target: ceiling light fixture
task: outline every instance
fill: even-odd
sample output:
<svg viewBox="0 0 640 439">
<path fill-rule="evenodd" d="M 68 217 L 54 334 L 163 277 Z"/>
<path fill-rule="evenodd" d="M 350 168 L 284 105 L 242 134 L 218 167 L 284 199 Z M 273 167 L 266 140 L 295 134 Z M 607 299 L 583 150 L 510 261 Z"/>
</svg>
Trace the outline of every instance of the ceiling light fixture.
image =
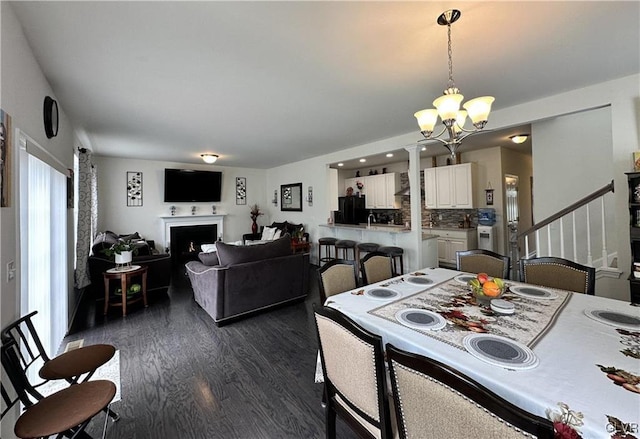
<svg viewBox="0 0 640 439">
<path fill-rule="evenodd" d="M 338 163 L 337 166 L 339 167 L 343 167 L 344 165 L 344 163 L 340 162 L 342 163 Z"/>
<path fill-rule="evenodd" d="M 219 156 L 215 154 L 201 154 L 201 157 L 204 162 L 208 164 L 212 164 L 216 162 Z"/>
<path fill-rule="evenodd" d="M 393 153 L 388 153 L 387 152 L 386 157 L 389 158 L 393 157 Z"/>
<path fill-rule="evenodd" d="M 517 134 L 519 135 L 514 135 L 509 137 L 513 143 L 520 144 L 525 142 L 528 138 L 529 137 L 528 134 Z"/>
<path fill-rule="evenodd" d="M 363 163 L 367 161 L 366 160 L 365 158 L 361 158 L 360 160 L 359 158 L 359 162 Z"/>
<path fill-rule="evenodd" d="M 491 96 L 484 96 L 467 101 L 463 106 L 464 110 L 460 110 L 460 104 L 464 98 L 460 91 L 455 85 L 453 78 L 452 49 L 451 38 L 451 25 L 460 18 L 461 12 L 455 8 L 444 12 L 437 19 L 438 25 L 447 26 L 448 38 L 448 58 L 449 76 L 447 87 L 444 91 L 444 95 L 434 100 L 433 104 L 436 108 L 422 110 L 415 113 L 422 135 L 426 138 L 420 141 L 431 140 L 440 141 L 449 151 L 454 161 L 458 147 L 465 138 L 482 130 L 486 124 L 495 98 Z M 439 134 L 433 135 L 434 129 L 439 116 L 444 126 Z M 464 125 L 468 114 L 475 129 L 466 130 Z M 449 138 L 442 139 L 439 137 L 446 132 Z"/>
</svg>

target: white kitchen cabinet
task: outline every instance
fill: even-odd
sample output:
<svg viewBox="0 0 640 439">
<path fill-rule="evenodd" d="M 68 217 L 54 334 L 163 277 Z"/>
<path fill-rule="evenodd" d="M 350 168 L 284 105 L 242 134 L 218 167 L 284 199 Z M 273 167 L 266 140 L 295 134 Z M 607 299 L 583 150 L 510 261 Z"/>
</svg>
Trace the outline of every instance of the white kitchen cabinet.
<svg viewBox="0 0 640 439">
<path fill-rule="evenodd" d="M 400 208 L 400 204 L 399 197 L 394 196 L 400 187 L 400 173 L 390 173 L 388 174 L 380 174 L 345 180 L 345 188 L 350 184 L 357 191 L 355 184 L 359 179 L 364 185 L 363 193 L 365 196 L 365 207 L 368 209 L 396 209 Z"/>
<path fill-rule="evenodd" d="M 429 229 L 429 233 L 438 236 L 438 263 L 447 266 L 456 266 L 456 252 L 477 248 L 477 239 L 476 228 L 471 229 L 462 229 L 458 230 L 452 229 Z"/>
<path fill-rule="evenodd" d="M 427 208 L 448 208 L 469 209 L 474 207 L 473 175 L 474 171 L 474 163 L 465 163 L 458 165 L 452 165 L 425 169 L 425 204 Z"/>
</svg>

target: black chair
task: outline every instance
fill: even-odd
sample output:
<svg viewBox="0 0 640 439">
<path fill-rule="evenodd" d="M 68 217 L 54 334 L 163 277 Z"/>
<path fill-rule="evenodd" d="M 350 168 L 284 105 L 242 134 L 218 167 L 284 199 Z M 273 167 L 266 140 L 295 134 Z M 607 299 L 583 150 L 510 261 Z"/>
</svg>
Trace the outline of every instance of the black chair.
<svg viewBox="0 0 640 439">
<path fill-rule="evenodd" d="M 108 412 L 110 404 L 116 393 L 116 387 L 113 382 L 106 380 L 97 380 L 73 385 L 41 399 L 35 404 L 26 392 L 30 385 L 22 365 L 20 349 L 17 343 L 12 340 L 3 345 L 0 353 L 3 370 L 9 379 L 1 383 L 1 391 L 3 403 L 2 418 L 11 411 L 17 402 L 21 402 L 25 406 L 25 410 L 18 418 L 14 427 L 14 434 L 20 438 L 42 438 L 50 436 L 76 438 L 92 438 L 84 430 L 92 419 L 102 411 Z M 106 428 L 107 414 L 105 420 L 102 437 L 106 436 Z"/>
<path fill-rule="evenodd" d="M 430 358 L 403 351 L 387 343 L 386 350 L 392 388 L 399 437 L 403 439 L 411 437 L 431 437 L 454 438 L 468 437 L 487 438 L 521 438 L 525 436 L 524 432 L 542 439 L 554 439 L 554 428 L 551 421 L 524 411 L 455 369 Z"/>
<path fill-rule="evenodd" d="M 21 346 L 20 350 L 16 353 L 20 368 L 24 370 L 25 380 L 21 385 L 34 402 L 44 398 L 39 388 L 49 381 L 54 380 L 64 380 L 71 385 L 87 382 L 99 367 L 107 363 L 115 355 L 115 346 L 104 344 L 92 345 L 75 349 L 52 358 L 47 355 L 32 321 L 33 316 L 37 314 L 36 310 L 29 314 L 11 323 L 0 332 L 0 338 L 3 346 Z M 42 381 L 33 384 L 27 377 L 30 370 L 39 367 L 38 374 Z M 110 417 L 116 422 L 120 417 L 114 412 L 107 408 Z"/>
<path fill-rule="evenodd" d="M 327 298 L 333 295 L 338 294 L 356 288 L 358 283 L 358 276 L 356 262 L 352 260 L 333 259 L 318 269 L 318 279 L 321 303 L 324 304 Z"/>
<path fill-rule="evenodd" d="M 368 253 L 360 262 L 363 284 L 367 285 L 391 278 L 393 277 L 393 271 L 392 258 L 387 254 L 376 251 Z"/>
<path fill-rule="evenodd" d="M 526 283 L 593 295 L 595 294 L 595 268 L 583 265 L 566 259 L 554 257 L 539 257 L 541 258 L 520 259 L 520 281 Z"/>
<path fill-rule="evenodd" d="M 378 251 L 391 257 L 393 266 L 393 276 L 404 274 L 404 270 L 403 257 L 404 251 L 401 247 L 393 246 L 382 246 L 378 248 Z"/>
<path fill-rule="evenodd" d="M 509 279 L 510 261 L 510 257 L 501 255 L 492 251 L 480 249 L 471 249 L 473 250 L 459 251 L 456 252 L 456 260 L 457 270 L 472 273 L 485 273 L 490 276 L 505 279 Z"/>
<path fill-rule="evenodd" d="M 319 342 L 324 379 L 326 402 L 325 410 L 326 424 L 326 438 L 336 438 L 336 415 L 340 416 L 361 438 L 372 438 L 389 439 L 393 437 L 393 432 L 388 395 L 382 341 L 381 337 L 371 333 L 358 325 L 335 309 L 324 307 L 319 308 L 314 306 L 314 312 Z"/>
</svg>

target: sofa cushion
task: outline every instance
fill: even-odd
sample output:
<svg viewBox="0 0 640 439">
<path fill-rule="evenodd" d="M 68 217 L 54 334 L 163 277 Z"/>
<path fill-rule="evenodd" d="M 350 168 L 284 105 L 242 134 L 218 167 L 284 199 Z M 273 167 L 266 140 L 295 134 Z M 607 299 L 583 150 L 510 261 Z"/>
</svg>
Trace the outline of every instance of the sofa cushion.
<svg viewBox="0 0 640 439">
<path fill-rule="evenodd" d="M 259 240 L 268 241 L 273 240 L 275 237 L 275 233 L 279 230 L 276 228 L 266 226 L 268 227 L 264 227 L 262 232 L 261 239 Z"/>
<path fill-rule="evenodd" d="M 215 252 L 203 252 L 199 253 L 198 257 L 202 263 L 203 264 L 207 266 L 215 266 L 219 265 L 219 260 L 217 254 L 217 252 L 213 251 Z"/>
<path fill-rule="evenodd" d="M 93 255 L 100 256 L 104 256 L 102 250 L 108 249 L 114 244 L 118 242 L 119 237 L 115 234 L 107 231 L 108 232 L 99 233 L 94 240 L 91 251 Z"/>
<path fill-rule="evenodd" d="M 235 264 L 250 262 L 271 258 L 290 255 L 291 251 L 290 237 L 286 236 L 274 241 L 268 242 L 262 245 L 252 246 L 236 246 L 227 244 L 223 242 L 217 243 L 217 254 L 219 259 L 220 265 L 227 266 Z"/>
</svg>

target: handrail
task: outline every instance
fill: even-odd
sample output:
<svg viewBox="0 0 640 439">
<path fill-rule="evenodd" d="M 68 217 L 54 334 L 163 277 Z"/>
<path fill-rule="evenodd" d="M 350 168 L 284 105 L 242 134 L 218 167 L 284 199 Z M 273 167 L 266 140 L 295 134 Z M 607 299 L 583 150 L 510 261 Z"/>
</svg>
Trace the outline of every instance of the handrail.
<svg viewBox="0 0 640 439">
<path fill-rule="evenodd" d="M 600 189 L 570 205 L 538 223 L 526 230 L 517 234 L 517 239 L 530 234 L 548 225 L 562 217 L 585 205 L 609 192 L 614 192 L 614 179 L 611 182 Z"/>
</svg>

